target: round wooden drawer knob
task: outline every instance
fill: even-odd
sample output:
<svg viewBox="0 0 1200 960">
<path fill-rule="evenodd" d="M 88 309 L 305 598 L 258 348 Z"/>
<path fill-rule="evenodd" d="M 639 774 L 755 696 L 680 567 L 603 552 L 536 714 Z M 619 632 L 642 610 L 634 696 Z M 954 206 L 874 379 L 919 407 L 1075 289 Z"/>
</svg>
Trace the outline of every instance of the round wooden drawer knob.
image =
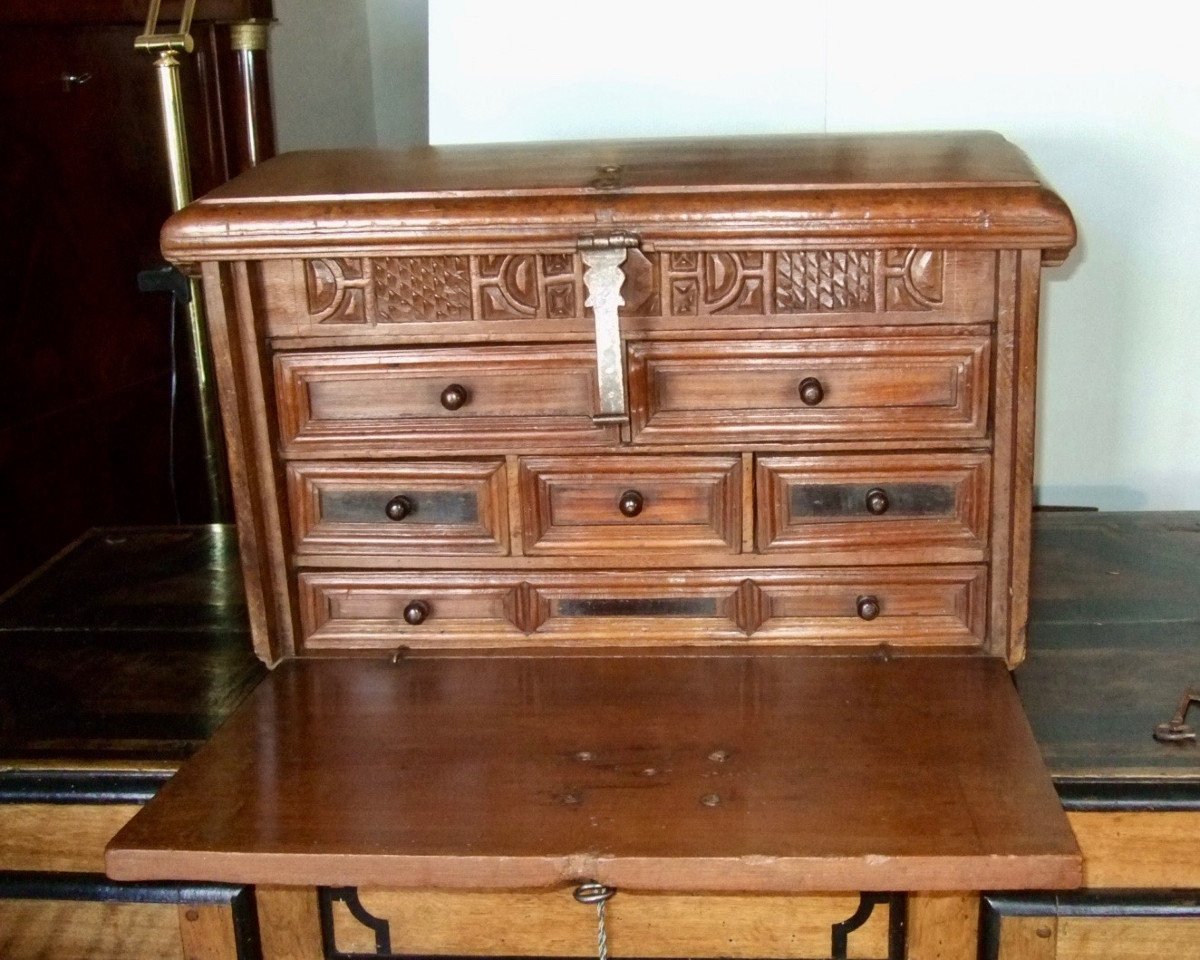
<svg viewBox="0 0 1200 960">
<path fill-rule="evenodd" d="M 424 622 L 428 617 L 430 613 L 430 609 L 429 604 L 421 600 L 414 600 L 405 607 L 403 613 L 404 619 L 408 624 L 416 626 Z"/>
<path fill-rule="evenodd" d="M 824 393 L 823 386 L 817 378 L 813 377 L 806 377 L 799 383 L 799 393 L 801 401 L 806 405 L 811 406 L 815 406 L 821 403 L 824 398 Z"/>
<path fill-rule="evenodd" d="M 447 410 L 452 411 L 460 410 L 467 402 L 469 397 L 466 388 L 459 384 L 454 383 L 447 386 L 441 393 L 440 398 L 441 405 Z"/>
<path fill-rule="evenodd" d="M 856 601 L 856 608 L 858 616 L 865 621 L 870 621 L 875 619 L 880 613 L 881 609 L 877 597 L 870 595 L 859 596 Z"/>
<path fill-rule="evenodd" d="M 411 499 L 403 495 L 397 495 L 388 501 L 385 507 L 385 512 L 388 518 L 393 521 L 402 521 L 412 512 L 413 506 Z"/>
<path fill-rule="evenodd" d="M 637 490 L 628 490 L 623 493 L 619 500 L 619 507 L 620 511 L 624 516 L 632 518 L 640 514 L 644 505 L 644 498 Z"/>
<path fill-rule="evenodd" d="M 885 491 L 880 488 L 872 488 L 866 493 L 865 502 L 868 512 L 874 515 L 882 515 L 889 509 L 890 503 L 889 499 Z"/>
</svg>

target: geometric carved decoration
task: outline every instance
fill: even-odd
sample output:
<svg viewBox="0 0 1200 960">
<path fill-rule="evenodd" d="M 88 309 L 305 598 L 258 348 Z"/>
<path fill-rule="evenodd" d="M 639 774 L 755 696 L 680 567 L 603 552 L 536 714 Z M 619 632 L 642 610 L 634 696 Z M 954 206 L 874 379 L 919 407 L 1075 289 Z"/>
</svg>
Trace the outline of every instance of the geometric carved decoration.
<svg viewBox="0 0 1200 960">
<path fill-rule="evenodd" d="M 690 250 L 647 253 L 636 247 L 629 249 L 624 269 L 623 316 L 694 316 L 796 314 L 847 312 L 923 311 L 937 308 L 943 302 L 945 251 L 912 249 L 877 250 L 709 251 Z M 584 305 L 581 258 L 574 252 L 310 259 L 303 262 L 309 322 L 327 324 L 381 324 L 417 322 L 583 319 L 591 315 Z"/>
<path fill-rule="evenodd" d="M 775 307 L 779 313 L 796 313 L 842 311 L 872 311 L 874 307 L 874 290 L 873 271 L 875 255 L 872 251 L 820 251 L 783 252 L 776 256 L 775 284 Z"/>
<path fill-rule="evenodd" d="M 728 614 L 745 636 L 750 637 L 771 617 L 770 600 L 756 582 L 750 579 L 744 579 L 739 584 L 735 592 L 728 600 Z"/>
<path fill-rule="evenodd" d="M 766 252 L 701 252 L 683 251 L 667 254 L 671 315 L 763 314 L 765 309 L 764 299 Z"/>
<path fill-rule="evenodd" d="M 423 257 L 387 257 L 374 260 L 373 286 L 376 304 L 376 321 L 382 323 L 425 319 L 438 320 L 467 320 L 471 318 L 471 282 L 467 256 Z"/>
<path fill-rule="evenodd" d="M 909 310 L 928 309 L 941 305 L 943 298 L 944 266 L 944 251 L 910 249 L 906 250 L 890 250 L 885 252 L 886 288 L 886 310 Z"/>
<path fill-rule="evenodd" d="M 504 603 L 506 616 L 513 624 L 527 636 L 533 634 L 546 622 L 550 614 L 550 604 L 529 582 L 523 581 L 510 591 Z"/>
</svg>

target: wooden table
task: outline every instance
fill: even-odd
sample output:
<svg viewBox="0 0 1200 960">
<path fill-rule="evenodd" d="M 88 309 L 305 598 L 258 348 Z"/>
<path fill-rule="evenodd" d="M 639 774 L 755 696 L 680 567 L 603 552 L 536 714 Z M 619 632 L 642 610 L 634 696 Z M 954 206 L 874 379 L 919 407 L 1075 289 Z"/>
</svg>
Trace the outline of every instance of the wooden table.
<svg viewBox="0 0 1200 960">
<path fill-rule="evenodd" d="M 168 883 L 122 884 L 103 875 L 103 848 L 111 837 L 216 728 L 267 672 L 251 653 L 234 536 L 230 527 L 94 529 L 0 600 L 0 955 L 9 960 L 39 957 L 183 958 L 199 941 L 224 943 L 228 957 L 254 957 L 252 896 L 238 885 Z"/>
<path fill-rule="evenodd" d="M 158 900 L 179 904 L 179 910 L 128 902 L 128 888 L 99 876 L 101 848 L 111 835 L 263 676 L 249 650 L 230 532 L 208 527 L 181 531 L 108 531 L 91 534 L 54 565 L 0 604 L 0 646 L 7 669 L 0 671 L 0 703 L 4 704 L 0 783 L 0 881 L 19 894 L 38 894 L 51 900 L 7 900 L 0 905 L 0 955 L 23 958 L 68 931 L 121 930 L 125 955 L 171 956 L 162 946 L 180 927 L 198 937 L 212 924 L 236 934 L 227 904 L 183 901 L 188 884 L 151 884 Z M 1016 674 L 1021 698 L 1084 854 L 1087 890 L 1072 895 L 988 894 L 983 902 L 985 950 L 1006 960 L 1095 957 L 1116 936 L 1137 956 L 1196 957 L 1200 867 L 1200 753 L 1194 745 L 1157 745 L 1149 731 L 1173 712 L 1183 685 L 1200 679 L 1200 514 L 1050 513 L 1036 516 L 1031 656 Z M 508 940 L 484 934 L 495 917 L 478 911 L 458 925 L 446 923 L 445 900 L 432 899 L 389 930 L 394 950 L 413 943 L 459 949 L 511 947 L 537 902 L 522 900 L 507 920 Z M 687 902 L 630 900 L 624 927 L 614 903 L 614 942 L 653 946 L 648 939 L 688 908 Z M 327 901 L 341 945 L 377 942 L 377 932 L 356 924 L 335 892 Z M 556 929 L 527 930 L 567 956 L 573 921 L 588 935 L 586 917 L 564 908 Z M 956 946 L 926 929 L 910 931 L 908 957 L 951 956 Z M 754 918 L 782 956 L 806 920 L 797 914 L 781 930 L 765 912 Z M 887 943 L 888 931 L 871 920 L 842 938 L 854 944 Z M 109 903 L 52 899 L 79 892 L 80 884 L 127 901 Z M 321 936 L 315 914 L 297 913 L 303 935 Z M 64 821 L 80 825 L 52 848 L 46 842 Z M 756 906 L 741 898 L 737 913 L 745 915 Z"/>
<path fill-rule="evenodd" d="M 984 957 L 1006 960 L 1082 960 L 1110 956 L 1118 943 L 1121 958 L 1200 957 L 1200 752 L 1195 741 L 1163 745 L 1151 737 L 1155 725 L 1171 717 L 1186 686 L 1200 686 L 1200 513 L 1054 513 L 1037 515 L 1029 660 L 1015 674 L 1023 702 L 1084 856 L 1085 890 L 1070 895 L 994 894 L 984 900 Z"/>
</svg>

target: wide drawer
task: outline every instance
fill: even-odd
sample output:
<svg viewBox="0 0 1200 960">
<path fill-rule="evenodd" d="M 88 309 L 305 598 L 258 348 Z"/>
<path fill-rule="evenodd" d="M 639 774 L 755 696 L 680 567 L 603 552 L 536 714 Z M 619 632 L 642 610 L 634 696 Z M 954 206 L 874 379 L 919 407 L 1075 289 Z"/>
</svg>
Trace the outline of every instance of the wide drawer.
<svg viewBox="0 0 1200 960">
<path fill-rule="evenodd" d="M 641 342 L 630 345 L 630 403 L 634 443 L 743 443 L 776 444 L 808 440 L 895 440 L 933 438 L 941 441 L 984 438 L 988 428 L 988 371 L 990 367 L 990 337 L 978 336 L 707 342 Z"/>
<path fill-rule="evenodd" d="M 646 893 L 623 890 L 606 905 L 607 944 L 614 955 L 645 958 L 720 957 L 729 960 L 841 958 L 845 960 L 900 960 L 904 953 L 905 897 L 897 894 L 719 895 Z M 324 919 L 322 934 L 327 955 L 369 955 L 384 958 L 431 956 L 586 957 L 596 952 L 596 907 L 576 902 L 571 888 L 496 893 L 449 890 L 405 890 L 345 887 L 315 891 Z M 626 766 L 655 771 L 631 756 Z M 380 938 L 386 938 L 389 950 L 377 952 Z"/>
<path fill-rule="evenodd" d="M 834 455 L 804 457 L 763 456 L 756 459 L 757 550 L 762 553 L 777 553 L 819 563 L 974 562 L 987 558 L 991 458 L 981 453 L 958 454 Z"/>
<path fill-rule="evenodd" d="M 642 552 L 698 551 L 739 552 L 741 543 L 742 492 L 740 459 L 731 457 L 625 457 L 523 458 L 519 472 L 525 554 L 532 556 L 572 556 L 618 553 L 631 550 Z"/>
<path fill-rule="evenodd" d="M 979 646 L 985 637 L 986 567 L 945 565 L 924 567 L 761 569 L 707 571 L 633 571 L 531 572 L 527 574 L 435 573 L 301 572 L 298 577 L 303 633 L 302 652 L 350 648 L 447 647 L 717 645 L 730 643 L 950 645 Z"/>
<path fill-rule="evenodd" d="M 512 346 L 466 347 L 396 351 L 359 351 L 277 354 L 275 362 L 281 441 L 285 457 L 359 456 L 363 455 L 397 457 L 436 452 L 500 453 L 558 447 L 603 447 L 617 442 L 616 428 L 593 423 L 597 395 L 595 351 L 586 345 L 562 345 L 552 348 Z"/>
<path fill-rule="evenodd" d="M 451 555 L 506 555 L 509 551 L 507 489 L 503 459 L 472 461 L 427 461 L 400 463 L 295 462 L 287 464 L 287 481 L 295 547 L 300 555 L 330 554 L 341 550 L 433 553 Z"/>
</svg>

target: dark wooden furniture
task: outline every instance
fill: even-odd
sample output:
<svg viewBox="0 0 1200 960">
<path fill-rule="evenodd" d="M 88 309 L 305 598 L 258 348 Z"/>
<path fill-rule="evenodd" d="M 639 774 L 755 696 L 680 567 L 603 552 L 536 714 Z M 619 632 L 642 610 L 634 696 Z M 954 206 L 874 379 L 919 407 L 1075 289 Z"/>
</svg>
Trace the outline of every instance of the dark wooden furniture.
<svg viewBox="0 0 1200 960">
<path fill-rule="evenodd" d="M 0 591 L 96 524 L 172 522 L 173 507 L 168 479 L 170 310 L 166 297 L 138 293 L 137 272 L 159 261 L 158 232 L 171 207 L 154 69 L 150 58 L 132 46 L 144 23 L 148 0 L 13 0 L 0 5 L 0 122 L 5 146 L 0 155 L 0 201 L 7 223 L 0 244 L 0 287 L 7 292 L 0 310 L 0 461 Z M 242 54 L 231 47 L 231 22 L 272 16 L 270 0 L 204 0 L 193 28 L 197 49 L 182 62 L 193 184 L 202 193 L 249 166 L 243 142 L 253 129 L 261 158 L 273 153 L 273 124 L 262 61 L 266 53 Z M 178 392 L 177 475 L 181 513 L 193 522 L 207 516 L 187 365 L 187 340 L 181 328 L 178 347 L 183 376 Z M 249 69 L 259 95 L 253 111 L 247 111 L 242 72 Z M 179 4 L 167 3 L 163 13 L 178 22 Z"/>
<path fill-rule="evenodd" d="M 1017 673 L 1020 697 L 1084 855 L 1086 891 L 987 893 L 983 903 L 983 956 L 1007 959 L 1191 956 L 1195 946 L 1195 891 L 1200 890 L 1200 755 L 1193 744 L 1157 744 L 1148 732 L 1172 712 L 1182 686 L 1199 678 L 1200 514 L 1035 514 L 1030 656 Z M 30 870 L 50 871 L 63 892 L 124 893 L 122 885 L 95 877 L 104 843 L 263 673 L 251 657 L 231 529 L 203 528 L 184 531 L 99 531 L 0 605 L 0 678 L 16 673 L 23 681 L 0 688 L 7 726 L 0 756 L 0 881 L 11 894 L 16 870 L 29 893 Z M 328 887 L 317 890 L 260 890 L 268 923 L 282 901 L 292 908 L 292 957 L 373 953 L 382 941 L 396 954 L 587 956 L 594 946 L 594 915 L 560 890 L 504 893 Z M 612 947 L 617 956 L 813 957 L 817 956 L 888 957 L 905 915 L 903 895 L 669 895 L 623 890 L 607 907 Z M 61 956 L 71 930 L 98 956 L 105 956 L 99 929 L 120 938 L 124 956 L 174 956 L 180 926 L 187 932 L 212 919 L 207 909 L 130 904 L 10 899 L 0 903 L 0 943 L 5 957 Z M 648 758 L 642 752 L 621 765 L 571 757 L 569 764 L 590 776 L 658 783 L 668 770 L 647 776 Z M 954 940 L 912 939 L 909 957 L 934 956 Z M 160 895 L 197 887 L 166 882 L 152 887 Z"/>
<path fill-rule="evenodd" d="M 112 528 L 87 534 L 0 603 L 0 956 L 12 960 L 52 957 L 127 960 L 193 956 L 245 960 L 258 956 L 253 898 L 247 887 L 205 883 L 119 883 L 103 875 L 103 846 L 256 685 L 266 671 L 251 653 L 232 528 Z"/>
<path fill-rule="evenodd" d="M 1152 737 L 1155 726 L 1169 719 L 1185 689 L 1200 685 L 1200 515 L 1193 513 L 1055 514 L 1038 516 L 1034 561 L 1030 657 L 1015 675 L 1023 701 L 1084 856 L 1085 891 L 1049 895 L 1026 892 L 991 894 L 985 898 L 982 955 L 987 960 L 1088 960 L 1200 956 L 1200 753 L 1194 740 L 1163 744 Z"/>
<path fill-rule="evenodd" d="M 1038 284 L 1043 263 L 1062 259 L 1075 239 L 1071 215 L 1002 137 L 973 134 L 550 145 L 299 154 L 264 164 L 192 206 L 164 228 L 164 252 L 204 275 L 233 474 L 252 634 L 260 657 L 279 666 L 245 707 L 110 844 L 106 868 L 118 880 L 198 879 L 257 884 L 265 948 L 316 885 L 421 893 L 448 887 L 508 894 L 591 880 L 650 895 L 704 894 L 715 911 L 723 894 L 790 895 L 811 912 L 827 890 L 872 897 L 908 890 L 909 942 L 953 932 L 974 942 L 976 891 L 995 886 L 1066 889 L 1079 883 L 1081 861 L 1004 669 L 1025 656 Z"/>
</svg>

